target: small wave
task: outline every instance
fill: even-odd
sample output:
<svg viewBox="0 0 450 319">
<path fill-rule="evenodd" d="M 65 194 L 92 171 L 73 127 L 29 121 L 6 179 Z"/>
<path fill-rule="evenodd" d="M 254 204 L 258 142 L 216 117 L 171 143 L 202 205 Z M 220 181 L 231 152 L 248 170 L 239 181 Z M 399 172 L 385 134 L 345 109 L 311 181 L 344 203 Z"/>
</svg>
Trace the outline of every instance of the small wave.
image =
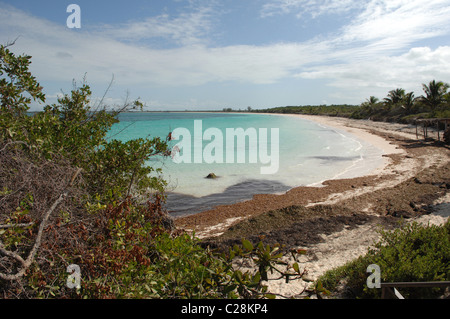
<svg viewBox="0 0 450 319">
<path fill-rule="evenodd" d="M 352 162 L 352 163 L 349 167 L 345 169 L 341 172 L 335 175 L 332 179 L 337 179 L 344 176 L 348 175 L 350 171 L 351 172 L 356 167 L 359 162 L 364 161 L 364 157 L 361 155 L 360 154 L 359 158 Z"/>
<path fill-rule="evenodd" d="M 357 155 L 353 156 L 315 156 L 309 157 L 313 159 L 318 159 L 323 161 L 326 162 L 346 161 L 352 161 L 356 159 L 360 159 L 360 155 Z"/>
</svg>

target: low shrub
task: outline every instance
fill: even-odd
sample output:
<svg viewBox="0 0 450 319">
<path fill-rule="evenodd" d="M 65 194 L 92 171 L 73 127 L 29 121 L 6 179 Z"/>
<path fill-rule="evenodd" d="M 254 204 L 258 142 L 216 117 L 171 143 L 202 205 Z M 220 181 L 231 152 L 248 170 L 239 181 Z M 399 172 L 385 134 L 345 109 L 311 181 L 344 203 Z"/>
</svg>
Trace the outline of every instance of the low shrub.
<svg viewBox="0 0 450 319">
<path fill-rule="evenodd" d="M 327 289 L 335 292 L 340 284 L 344 284 L 347 292 L 352 295 L 347 297 L 366 298 L 378 298 L 382 295 L 380 289 L 369 289 L 366 284 L 368 275 L 367 267 L 372 264 L 378 265 L 381 270 L 381 282 L 413 282 L 436 281 L 450 281 L 450 221 L 442 226 L 431 225 L 427 226 L 413 222 L 391 232 L 381 231 L 382 236 L 381 240 L 368 250 L 367 254 L 343 266 L 328 272 L 319 279 Z M 443 293 L 441 288 L 401 288 L 401 294 L 406 298 L 434 298 Z"/>
</svg>

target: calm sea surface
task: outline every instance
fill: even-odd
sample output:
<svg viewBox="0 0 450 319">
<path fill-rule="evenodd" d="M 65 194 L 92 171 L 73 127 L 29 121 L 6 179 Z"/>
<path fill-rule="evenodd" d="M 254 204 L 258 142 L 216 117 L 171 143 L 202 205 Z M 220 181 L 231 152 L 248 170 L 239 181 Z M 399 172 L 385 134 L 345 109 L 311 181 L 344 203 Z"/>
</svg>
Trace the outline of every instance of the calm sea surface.
<svg viewBox="0 0 450 319">
<path fill-rule="evenodd" d="M 148 164 L 163 170 L 163 176 L 169 183 L 167 208 L 173 217 L 197 213 L 222 204 L 229 204 L 249 199 L 256 194 L 284 192 L 294 187 L 317 184 L 328 179 L 359 176 L 369 172 L 380 165 L 382 160 L 380 150 L 348 133 L 295 117 L 275 115 L 236 113 L 224 113 L 164 112 L 160 113 L 134 112 L 119 114 L 120 123 L 115 124 L 109 133 L 109 137 L 125 141 L 132 139 L 158 136 L 165 139 L 169 133 L 178 128 L 183 128 L 190 132 L 191 150 L 192 158 L 191 163 L 176 163 L 170 158 L 154 157 Z M 226 133 L 226 129 L 252 129 L 261 138 L 260 129 L 267 129 L 267 139 L 259 140 L 255 149 L 250 147 L 251 143 L 247 138 L 245 148 L 238 149 L 238 142 L 234 142 L 234 155 L 241 151 L 246 154 L 245 163 L 227 162 Z M 200 163 L 193 163 L 198 154 L 193 145 L 201 145 L 204 152 L 212 147 L 213 140 L 216 145 L 223 144 L 223 163 L 207 163 L 200 152 Z M 267 142 L 267 156 L 272 156 L 271 161 L 276 161 L 270 149 L 279 149 L 279 168 L 275 174 L 261 174 L 261 167 L 270 167 L 270 162 L 266 164 L 261 162 L 259 155 L 262 151 L 259 147 Z M 220 134 L 207 141 L 202 134 L 210 128 L 214 128 L 216 132 L 221 132 L 222 139 L 218 141 Z M 274 129 L 279 129 L 279 141 L 272 145 L 271 138 Z M 258 154 L 256 163 L 250 163 L 249 152 Z M 201 132 L 194 130 L 194 121 L 201 121 Z M 210 172 L 216 174 L 218 179 L 205 179 Z M 181 142 L 181 140 L 170 142 L 170 148 Z"/>
</svg>

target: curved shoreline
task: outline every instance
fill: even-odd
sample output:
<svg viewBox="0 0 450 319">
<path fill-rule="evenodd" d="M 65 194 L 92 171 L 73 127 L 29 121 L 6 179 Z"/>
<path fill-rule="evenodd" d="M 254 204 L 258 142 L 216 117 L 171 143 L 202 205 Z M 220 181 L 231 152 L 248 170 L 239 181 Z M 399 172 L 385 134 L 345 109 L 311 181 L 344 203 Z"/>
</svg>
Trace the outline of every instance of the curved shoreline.
<svg viewBox="0 0 450 319">
<path fill-rule="evenodd" d="M 368 173 L 368 167 L 379 166 L 384 162 L 380 155 L 380 149 L 364 139 L 350 132 L 345 131 L 331 123 L 325 123 L 314 121 L 304 117 L 281 114 L 260 113 L 256 114 L 249 113 L 250 116 L 259 116 L 258 123 L 261 117 L 266 130 L 276 126 L 283 132 L 279 140 L 280 146 L 275 157 L 271 158 L 271 163 L 276 160 L 278 169 L 274 174 L 263 175 L 258 171 L 249 171 L 245 169 L 247 166 L 238 165 L 234 166 L 230 170 L 221 165 L 217 167 L 210 165 L 192 166 L 194 171 L 200 169 L 205 177 L 209 171 L 217 173 L 216 168 L 220 177 L 214 184 L 198 182 L 202 176 L 181 174 L 185 180 L 178 185 L 175 177 L 174 182 L 174 187 L 170 193 L 177 197 L 186 197 L 189 203 L 189 198 L 198 199 L 201 203 L 203 198 L 227 196 L 228 190 L 242 184 L 252 181 L 275 184 L 282 184 L 286 187 L 275 187 L 272 191 L 247 185 L 247 190 L 244 186 L 241 191 L 248 194 L 245 199 L 241 195 L 239 200 L 249 200 L 253 194 L 264 193 L 276 194 L 284 192 L 295 187 L 319 185 L 326 180 L 362 176 Z M 250 169 L 257 166 L 264 167 L 268 163 L 262 163 L 260 158 Z M 179 216 L 183 215 L 175 209 L 174 212 Z M 233 198 L 229 197 L 228 203 L 233 202 Z M 257 124 L 253 123 L 254 127 L 261 129 Z M 261 154 L 261 148 L 256 153 Z M 319 168 L 310 169 L 314 166 Z M 258 145 L 263 142 L 259 140 Z M 249 164 L 247 160 L 245 164 Z"/>
<path fill-rule="evenodd" d="M 338 133 L 355 140 L 361 145 L 361 148 L 366 147 L 361 143 L 365 143 L 381 151 L 381 157 L 375 167 L 369 170 L 365 169 L 364 172 L 354 168 L 360 161 L 362 165 L 367 164 L 367 158 L 361 158 L 356 161 L 349 167 L 343 171 L 338 173 L 331 178 L 309 185 L 305 185 L 309 187 L 320 185 L 327 181 L 339 179 L 345 179 L 372 175 L 384 169 L 390 162 L 388 155 L 403 153 L 403 150 L 394 145 L 389 141 L 377 135 L 368 132 L 361 128 L 350 127 L 346 125 L 347 119 L 333 117 L 293 114 L 277 114 L 283 116 L 296 117 L 305 120 L 313 122 L 327 128 L 331 128 Z"/>
<path fill-rule="evenodd" d="M 439 159 L 448 160 L 448 149 L 444 147 L 441 151 L 447 155 L 436 155 L 433 161 L 426 161 L 428 149 L 418 158 L 420 148 L 411 149 L 406 146 L 402 145 L 403 141 L 415 141 L 415 135 L 408 126 L 396 124 L 356 120 L 341 118 L 318 116 L 292 115 L 282 115 L 286 116 L 297 116 L 348 132 L 369 143 L 381 149 L 383 153 L 384 163 L 370 173 L 359 177 L 328 180 L 322 183 L 319 187 L 303 186 L 294 188 L 282 194 L 262 194 L 256 195 L 250 200 L 229 205 L 222 205 L 194 215 L 176 218 L 175 222 L 178 227 L 191 231 L 195 231 L 196 235 L 201 238 L 218 236 L 232 225 L 250 217 L 258 215 L 268 211 L 295 205 L 309 206 L 319 203 L 332 204 L 342 200 L 358 196 L 387 187 L 391 187 L 414 176 L 421 168 L 431 165 Z"/>
<path fill-rule="evenodd" d="M 368 134 L 361 130 L 350 130 L 342 125 L 333 121 L 333 118 L 328 119 L 323 117 L 303 116 L 288 114 L 274 114 L 266 113 L 261 115 L 276 117 L 288 117 L 312 123 L 319 128 L 323 128 L 341 136 L 351 144 L 355 143 L 355 157 L 350 161 L 346 160 L 345 165 L 336 166 L 334 170 L 324 166 L 326 174 L 317 174 L 314 178 L 306 177 L 311 180 L 301 183 L 298 181 L 289 183 L 285 176 L 275 179 L 259 180 L 257 177 L 255 180 L 249 179 L 227 187 L 223 192 L 210 194 L 198 197 L 193 195 L 174 192 L 169 194 L 173 199 L 168 204 L 168 209 L 173 218 L 179 218 L 194 215 L 212 209 L 216 206 L 225 205 L 251 200 L 255 194 L 263 194 L 282 195 L 289 191 L 298 187 L 322 187 L 324 182 L 331 180 L 352 178 L 369 175 L 374 171 L 387 165 L 387 159 L 381 156 L 399 151 L 395 149 L 385 140 L 375 140 L 376 136 Z M 327 161 L 329 157 L 321 156 L 316 158 L 313 152 L 310 159 L 315 161 L 320 160 Z M 330 159 L 336 155 L 336 159 L 340 159 L 337 154 L 330 153 Z M 300 171 L 296 173 L 299 177 L 303 173 Z M 305 173 L 310 173 L 305 169 Z"/>
</svg>

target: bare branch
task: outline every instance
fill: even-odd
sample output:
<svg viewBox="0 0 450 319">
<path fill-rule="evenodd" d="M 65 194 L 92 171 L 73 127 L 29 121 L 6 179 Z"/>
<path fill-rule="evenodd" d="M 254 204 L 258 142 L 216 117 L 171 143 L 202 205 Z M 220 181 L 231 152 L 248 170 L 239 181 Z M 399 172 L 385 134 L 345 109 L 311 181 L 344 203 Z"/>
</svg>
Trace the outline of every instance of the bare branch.
<svg viewBox="0 0 450 319">
<path fill-rule="evenodd" d="M 106 96 L 112 86 L 112 85 L 114 81 L 114 75 L 113 73 L 112 78 L 109 84 L 102 97 L 94 111 L 94 112 L 98 112 L 96 111 L 101 107 Z"/>
<path fill-rule="evenodd" d="M 15 40 L 11 41 L 8 41 L 5 46 L 5 48 L 15 45 L 16 41 L 19 39 L 20 35 L 18 36 L 17 36 Z"/>
<path fill-rule="evenodd" d="M 73 186 L 73 183 L 79 174 L 83 169 L 79 168 L 72 177 L 70 182 L 63 193 L 59 197 L 53 204 L 50 208 L 46 213 L 43 219 L 40 224 L 39 230 L 37 235 L 35 243 L 26 260 L 25 261 L 22 257 L 15 253 L 7 250 L 0 244 L 0 253 L 7 256 L 15 259 L 21 263 L 22 267 L 16 274 L 12 275 L 7 275 L 0 272 L 0 278 L 6 280 L 16 280 L 23 276 L 32 263 L 37 252 L 40 246 L 42 240 L 42 236 L 48 220 L 52 213 L 56 208 L 67 196 L 69 192 L 69 187 Z"/>
<path fill-rule="evenodd" d="M 35 222 L 31 222 L 29 223 L 12 224 L 4 225 L 0 225 L 0 229 L 5 229 L 19 227 L 28 227 L 33 225 L 34 223 Z"/>
<path fill-rule="evenodd" d="M 6 144 L 5 145 L 0 151 L 1 152 L 5 151 L 8 146 L 15 144 L 22 144 L 28 147 L 29 149 L 30 147 L 26 142 L 20 141 L 13 141 L 11 142 L 10 142 Z"/>
</svg>

